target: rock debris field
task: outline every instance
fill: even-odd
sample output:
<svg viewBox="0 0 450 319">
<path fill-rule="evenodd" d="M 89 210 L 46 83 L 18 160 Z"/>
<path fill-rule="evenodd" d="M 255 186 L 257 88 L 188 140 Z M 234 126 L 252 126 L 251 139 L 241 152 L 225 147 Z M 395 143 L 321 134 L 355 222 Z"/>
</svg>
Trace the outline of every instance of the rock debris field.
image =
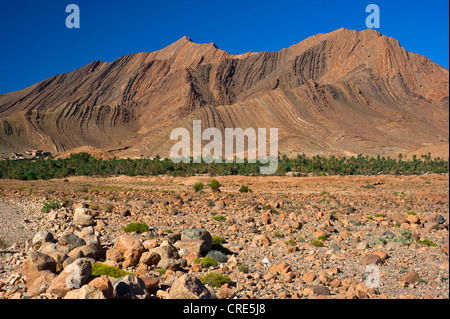
<svg viewBox="0 0 450 319">
<path fill-rule="evenodd" d="M 227 299 L 449 299 L 449 191 L 448 176 L 440 175 L 421 176 L 331 177 L 215 177 L 222 185 L 219 192 L 213 193 L 207 185 L 213 177 L 199 176 L 187 178 L 167 177 L 120 177 L 100 178 L 74 177 L 63 180 L 35 181 L 0 180 L 0 299 Z M 204 183 L 203 190 L 196 192 L 192 186 L 197 183 Z M 242 185 L 248 186 L 250 192 L 238 192 Z"/>
</svg>

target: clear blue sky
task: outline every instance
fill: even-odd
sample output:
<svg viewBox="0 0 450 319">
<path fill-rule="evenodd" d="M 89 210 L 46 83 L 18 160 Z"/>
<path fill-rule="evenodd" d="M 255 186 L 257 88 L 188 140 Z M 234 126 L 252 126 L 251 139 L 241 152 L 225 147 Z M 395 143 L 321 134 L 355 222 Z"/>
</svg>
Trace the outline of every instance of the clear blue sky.
<svg viewBox="0 0 450 319">
<path fill-rule="evenodd" d="M 215 42 L 218 47 L 231 53 L 243 53 L 249 51 L 275 51 L 289 46 L 317 33 L 326 33 L 342 27 L 357 30 L 366 29 L 365 22 L 367 15 L 365 9 L 368 4 L 375 3 L 381 8 L 381 28 L 377 29 L 382 34 L 396 38 L 407 50 L 422 54 L 448 69 L 449 63 L 449 4 L 447 0 L 410 1 L 360 0 L 327 0 L 317 1 L 285 0 L 259 0 L 255 1 L 237 0 L 169 0 L 163 1 L 145 0 L 23 0 L 11 1 L 1 0 L 0 8 L 0 94 L 21 89 L 57 74 L 68 72 L 96 60 L 112 61 L 125 54 L 158 50 L 186 35 L 198 43 Z M 72 3 L 77 4 L 81 10 L 80 29 L 69 29 L 64 25 L 67 15 L 65 7 Z"/>
</svg>

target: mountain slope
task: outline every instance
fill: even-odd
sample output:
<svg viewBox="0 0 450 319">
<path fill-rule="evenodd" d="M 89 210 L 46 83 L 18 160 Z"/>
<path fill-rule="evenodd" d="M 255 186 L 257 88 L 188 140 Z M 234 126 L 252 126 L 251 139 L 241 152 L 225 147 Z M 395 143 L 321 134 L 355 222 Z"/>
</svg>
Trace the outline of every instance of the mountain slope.
<svg viewBox="0 0 450 319">
<path fill-rule="evenodd" d="M 159 51 L 126 55 L 110 63 L 96 61 L 72 72 L 55 76 L 23 90 L 0 96 L 0 151 L 6 151 L 38 148 L 53 152 L 60 152 L 85 145 L 103 148 L 118 156 L 167 156 L 174 142 L 169 139 L 170 133 L 174 127 L 191 127 L 193 119 L 202 119 L 202 127 L 279 128 L 279 152 L 284 153 L 328 154 L 346 155 L 363 153 L 370 155 L 412 151 L 430 145 L 448 145 L 449 106 L 448 97 L 448 70 L 420 55 L 406 51 L 395 39 L 386 37 L 373 30 L 357 31 L 340 29 L 327 34 L 318 34 L 288 48 L 275 52 L 264 52 L 233 55 L 219 49 L 213 44 L 197 44 L 185 37 Z"/>
</svg>

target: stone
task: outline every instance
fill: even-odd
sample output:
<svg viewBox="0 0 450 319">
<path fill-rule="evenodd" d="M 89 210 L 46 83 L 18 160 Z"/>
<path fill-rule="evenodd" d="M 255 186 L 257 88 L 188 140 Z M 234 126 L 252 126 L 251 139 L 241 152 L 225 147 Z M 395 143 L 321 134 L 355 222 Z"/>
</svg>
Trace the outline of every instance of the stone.
<svg viewBox="0 0 450 319">
<path fill-rule="evenodd" d="M 380 260 L 384 260 L 388 258 L 388 254 L 385 252 L 381 250 L 376 250 L 372 252 L 372 254 L 377 255 L 380 257 Z"/>
<path fill-rule="evenodd" d="M 314 293 L 312 294 L 319 295 L 330 295 L 330 289 L 327 287 L 323 285 L 319 284 L 320 285 L 307 285 L 307 289 L 309 289 Z"/>
<path fill-rule="evenodd" d="M 160 260 L 161 260 L 161 256 L 158 254 L 154 252 L 144 252 L 141 256 L 139 262 L 140 264 L 153 265 L 157 265 Z"/>
<path fill-rule="evenodd" d="M 208 250 L 207 244 L 208 243 L 203 240 L 191 239 L 182 239 L 177 241 L 174 245 L 177 248 L 181 250 L 182 249 L 186 249 L 189 253 L 196 254 L 201 254 L 206 251 Z"/>
<path fill-rule="evenodd" d="M 108 277 L 109 276 L 103 275 L 100 276 L 95 278 L 88 283 L 88 285 L 93 286 L 100 290 L 103 294 L 106 299 L 113 299 L 114 297 L 114 290 L 111 282 Z"/>
<path fill-rule="evenodd" d="M 364 242 L 360 242 L 356 245 L 356 249 L 360 250 L 364 250 L 368 248 L 369 248 L 369 246 L 367 242 L 363 241 Z"/>
<path fill-rule="evenodd" d="M 68 253 L 68 257 L 79 259 L 77 258 L 85 258 L 83 257 L 89 258 L 98 259 L 101 255 L 100 251 L 97 250 L 97 247 L 90 245 L 86 245 L 78 247 L 77 247 Z"/>
<path fill-rule="evenodd" d="M 45 254 L 35 251 L 30 251 L 27 257 L 22 265 L 22 271 L 26 277 L 34 277 L 34 273 L 41 271 L 48 270 L 52 272 L 56 272 L 57 263 L 53 258 Z"/>
<path fill-rule="evenodd" d="M 81 288 L 70 291 L 64 296 L 64 299 L 106 299 L 106 298 L 101 290 L 93 286 L 89 285 L 85 285 L 81 287 Z"/>
<path fill-rule="evenodd" d="M 413 271 L 411 271 L 400 278 L 400 281 L 405 282 L 410 284 L 414 284 L 419 278 L 419 274 L 417 272 Z"/>
<path fill-rule="evenodd" d="M 195 239 L 204 241 L 204 246 L 201 246 L 204 248 L 201 253 L 202 253 L 206 252 L 210 250 L 212 246 L 212 237 L 211 235 L 206 229 L 202 228 L 193 228 L 189 229 L 185 229 L 182 233 L 181 238 L 181 240 L 186 239 Z"/>
<path fill-rule="evenodd" d="M 408 215 L 407 220 L 410 224 L 418 224 L 420 222 L 420 218 L 418 216 L 414 215 Z"/>
<path fill-rule="evenodd" d="M 154 248 L 150 251 L 159 255 L 162 259 L 165 258 L 172 258 L 176 259 L 179 258 L 178 251 L 174 246 L 166 241 L 161 244 L 161 246 Z"/>
<path fill-rule="evenodd" d="M 65 235 L 64 235 L 59 239 L 58 244 L 68 246 L 70 250 L 74 249 L 74 248 L 86 245 L 86 244 L 85 240 L 82 239 L 77 236 L 78 235 L 72 234 L 67 234 Z"/>
<path fill-rule="evenodd" d="M 394 213 L 393 215 L 392 213 L 391 219 L 396 223 L 400 224 L 407 223 L 407 219 L 406 218 L 403 214 L 399 213 Z"/>
<path fill-rule="evenodd" d="M 316 279 L 316 275 L 313 273 L 306 273 L 301 276 L 302 280 L 303 280 L 308 283 L 312 282 Z"/>
<path fill-rule="evenodd" d="M 220 263 L 227 263 L 228 261 L 228 260 L 227 256 L 223 253 L 219 251 L 215 250 L 210 250 L 206 255 L 206 257 L 210 257 L 215 259 L 216 260 Z"/>
<path fill-rule="evenodd" d="M 27 281 L 25 286 L 27 290 L 27 296 L 31 297 L 35 297 L 40 295 L 40 294 L 45 292 L 48 288 L 53 280 L 57 277 L 57 275 L 48 270 L 44 270 L 37 273 L 37 276 L 28 280 Z"/>
<path fill-rule="evenodd" d="M 91 276 L 92 270 L 92 264 L 90 260 L 86 258 L 79 258 L 65 268 L 62 273 L 70 275 L 66 279 L 66 286 L 69 288 L 74 288 L 78 289 L 79 288 L 86 283 L 87 279 Z"/>
<path fill-rule="evenodd" d="M 283 263 L 272 265 L 273 266 L 269 267 L 269 271 L 274 274 L 285 274 L 293 270 L 291 268 L 286 262 L 281 262 Z"/>
<path fill-rule="evenodd" d="M 83 226 L 90 226 L 94 224 L 94 217 L 91 215 L 81 214 L 83 215 L 78 215 L 74 217 L 73 221 L 76 225 Z"/>
<path fill-rule="evenodd" d="M 365 265 L 378 264 L 381 259 L 379 255 L 374 254 L 370 254 L 362 257 L 362 263 Z"/>
<path fill-rule="evenodd" d="M 262 234 L 260 235 L 256 235 L 253 239 L 251 245 L 252 247 L 256 247 L 269 246 L 271 245 L 271 241 L 270 240 L 266 235 Z"/>
<path fill-rule="evenodd" d="M 191 274 L 185 274 L 175 280 L 172 285 L 169 292 L 168 297 L 170 299 L 212 299 L 213 297 L 211 293 L 198 278 Z"/>
<path fill-rule="evenodd" d="M 234 297 L 235 297 L 236 294 L 235 291 L 227 287 L 222 287 L 217 291 L 216 295 L 218 299 L 230 299 Z"/>
<path fill-rule="evenodd" d="M 158 262 L 157 267 L 158 268 L 169 269 L 174 271 L 178 270 L 181 266 L 181 259 L 167 258 L 163 258 Z"/>
<path fill-rule="evenodd" d="M 405 244 L 401 242 L 395 241 L 391 241 L 386 244 L 385 248 L 389 250 L 393 250 L 401 248 L 405 246 Z"/>
<path fill-rule="evenodd" d="M 39 250 L 39 249 L 44 242 L 50 242 L 50 243 L 54 242 L 54 239 L 53 234 L 47 231 L 43 230 L 41 230 L 36 233 L 32 239 L 32 248 L 35 250 Z"/>
<path fill-rule="evenodd" d="M 126 268 L 130 266 L 134 266 L 138 264 L 141 256 L 141 252 L 137 250 L 129 249 L 123 254 L 124 258 L 123 267 Z"/>
<path fill-rule="evenodd" d="M 139 276 L 140 279 L 144 282 L 145 288 L 146 289 L 149 291 L 153 291 L 154 290 L 158 287 L 159 283 L 159 278 L 151 276 Z"/>
<path fill-rule="evenodd" d="M 127 276 L 116 278 L 113 284 L 113 288 L 118 299 L 144 299 L 149 295 L 145 288 L 145 284 L 143 280 L 137 276 L 127 275 Z"/>
<path fill-rule="evenodd" d="M 446 244 L 441 247 L 442 251 L 446 253 L 448 256 L 449 252 L 449 243 Z"/>
<path fill-rule="evenodd" d="M 123 253 L 116 249 L 112 248 L 106 251 L 106 255 L 105 255 L 107 259 L 117 262 L 117 263 L 125 261 L 124 260 L 124 258 Z"/>
<path fill-rule="evenodd" d="M 132 236 L 128 235 L 122 235 L 118 237 L 117 236 L 115 244 L 115 248 L 123 254 L 128 250 L 135 250 L 141 253 L 145 251 L 145 247 L 141 244 L 140 240 Z"/>
</svg>

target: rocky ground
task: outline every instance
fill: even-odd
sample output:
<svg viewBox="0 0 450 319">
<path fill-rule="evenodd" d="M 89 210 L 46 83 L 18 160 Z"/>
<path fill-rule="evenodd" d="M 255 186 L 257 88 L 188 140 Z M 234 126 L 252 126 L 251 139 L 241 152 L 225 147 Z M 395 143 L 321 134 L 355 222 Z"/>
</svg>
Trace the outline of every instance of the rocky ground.
<svg viewBox="0 0 450 319">
<path fill-rule="evenodd" d="M 37 298 L 42 299 L 69 298 L 292 298 L 444 298 L 449 299 L 449 238 L 448 230 L 449 208 L 449 187 L 448 176 L 429 175 L 424 176 L 330 177 L 218 177 L 221 192 L 213 194 L 207 186 L 200 192 L 195 192 L 192 187 L 197 182 L 209 183 L 212 178 L 134 177 L 93 178 L 79 177 L 47 181 L 20 181 L 0 180 L 0 298 L 7 299 Z M 136 222 L 148 225 L 144 232 L 126 232 L 123 227 Z M 217 287 L 205 279 L 211 274 L 222 274 Z M 239 192 L 241 185 L 247 185 L 253 191 L 248 193 Z M 50 204 L 53 200 L 61 203 L 62 207 L 52 209 Z M 217 264 L 210 266 L 206 261 L 205 256 L 212 257 Z M 106 266 L 116 267 L 116 272 L 103 272 Z"/>
</svg>

